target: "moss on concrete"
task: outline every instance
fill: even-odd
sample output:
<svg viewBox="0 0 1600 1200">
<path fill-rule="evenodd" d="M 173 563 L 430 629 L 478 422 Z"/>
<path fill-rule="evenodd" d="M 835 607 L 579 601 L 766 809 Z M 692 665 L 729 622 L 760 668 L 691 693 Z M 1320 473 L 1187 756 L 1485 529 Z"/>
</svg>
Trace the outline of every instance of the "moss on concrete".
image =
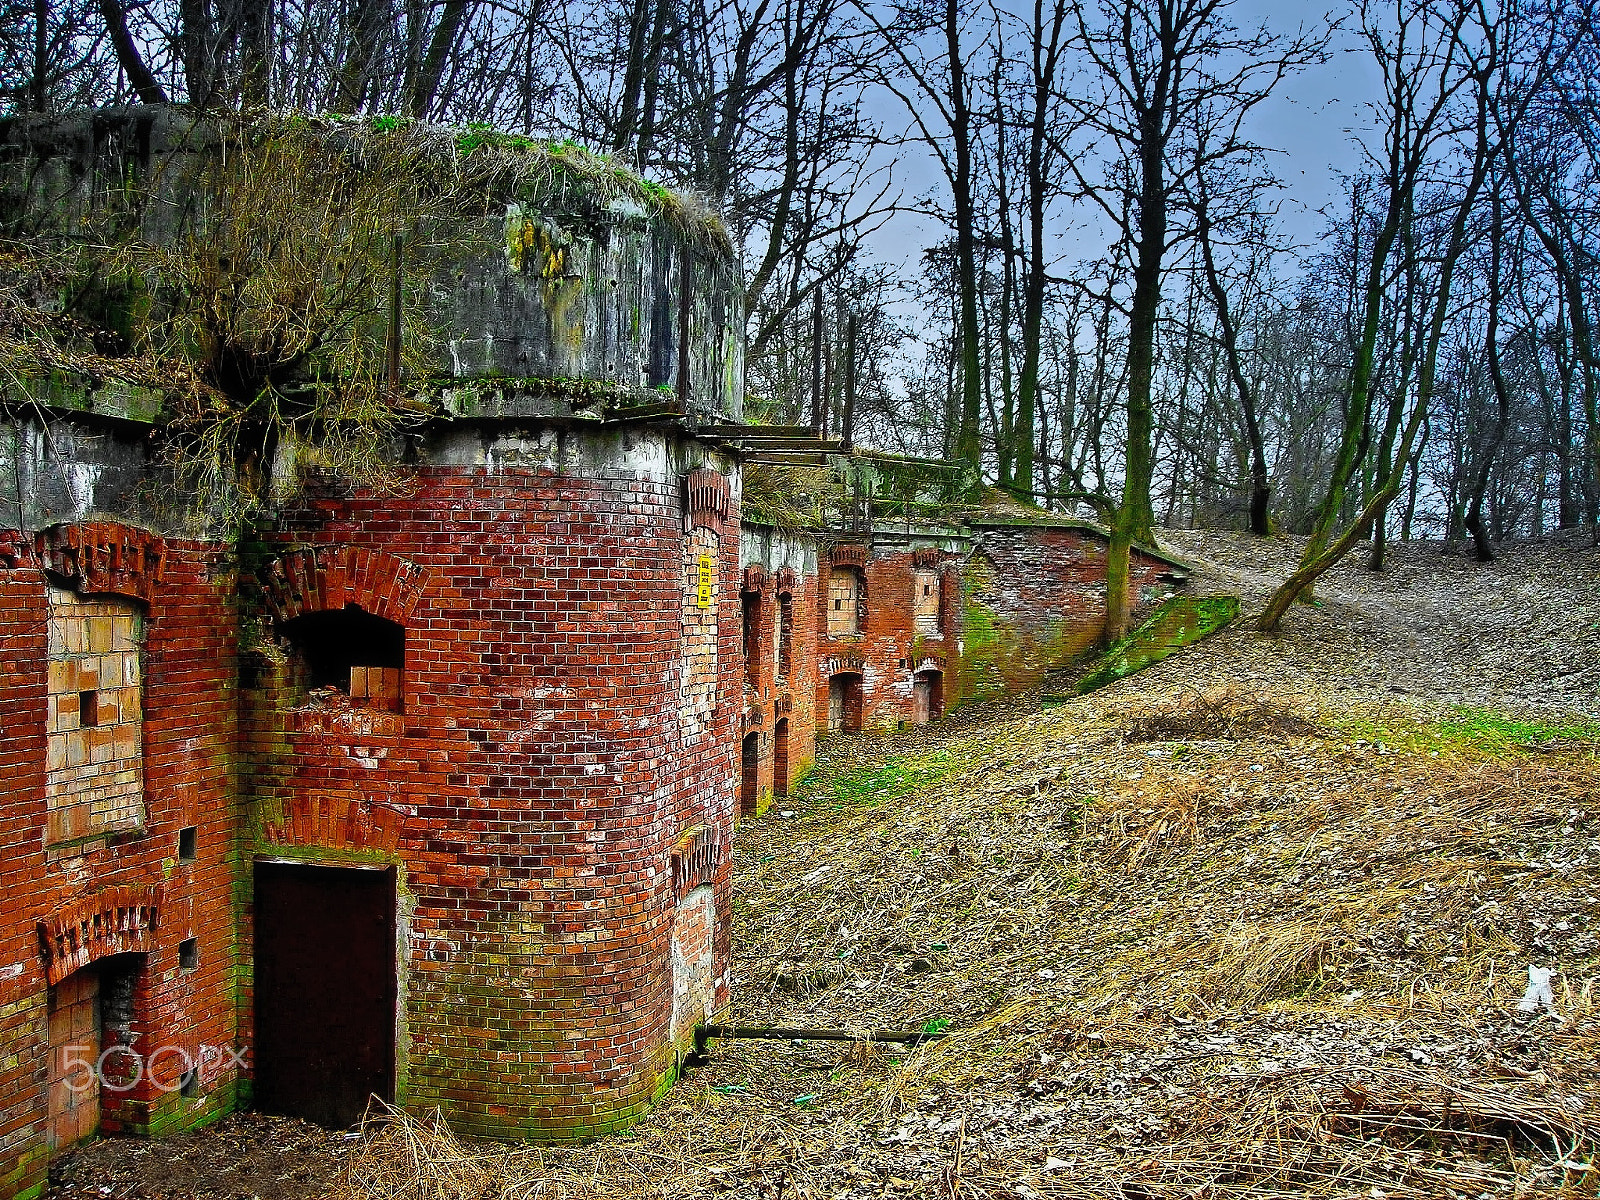
<svg viewBox="0 0 1600 1200">
<path fill-rule="evenodd" d="M 1238 598 L 1229 596 L 1177 597 L 1165 603 L 1127 637 L 1110 647 L 1101 657 L 1091 671 L 1078 682 L 1075 689 L 1078 694 L 1085 694 L 1130 675 L 1219 630 L 1237 618 L 1240 605 Z"/>
</svg>

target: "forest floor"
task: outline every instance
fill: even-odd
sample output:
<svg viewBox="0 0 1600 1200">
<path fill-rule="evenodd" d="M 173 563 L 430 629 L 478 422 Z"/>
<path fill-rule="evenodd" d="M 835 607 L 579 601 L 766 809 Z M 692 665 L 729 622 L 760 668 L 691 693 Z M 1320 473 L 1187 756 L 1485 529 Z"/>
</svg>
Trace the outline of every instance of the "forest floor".
<svg viewBox="0 0 1600 1200">
<path fill-rule="evenodd" d="M 52 1197 L 738 1197 L 809 1200 L 902 1196 L 1106 1198 L 1600 1196 L 1600 552 L 1577 545 L 1523 546 L 1485 567 L 1416 544 L 1397 547 L 1384 575 L 1343 565 L 1271 636 L 1241 624 L 1109 689 L 1047 709 L 1034 697 L 963 709 L 936 725 L 895 735 L 831 738 L 803 787 L 738 832 L 733 1020 L 744 1024 L 936 1031 L 947 1036 L 912 1049 L 862 1043 L 724 1041 L 631 1133 L 572 1150 L 464 1148 L 425 1121 L 376 1123 L 361 1137 L 243 1113 L 204 1133 L 158 1143 L 101 1140 L 63 1162 Z M 1250 614 L 1292 563 L 1294 542 L 1172 532 L 1165 544 L 1196 563 L 1194 591 L 1242 594 Z M 1551 969 L 1551 1004 L 1520 1012 L 1531 965 Z"/>
</svg>

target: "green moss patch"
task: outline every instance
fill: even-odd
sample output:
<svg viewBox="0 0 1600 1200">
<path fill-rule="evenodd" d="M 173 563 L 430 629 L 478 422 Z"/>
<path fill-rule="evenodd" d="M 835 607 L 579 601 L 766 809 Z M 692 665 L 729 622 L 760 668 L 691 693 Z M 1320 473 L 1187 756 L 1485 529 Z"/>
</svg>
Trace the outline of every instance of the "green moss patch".
<svg viewBox="0 0 1600 1200">
<path fill-rule="evenodd" d="M 1078 681 L 1075 690 L 1080 695 L 1096 690 L 1162 660 L 1175 651 L 1211 635 L 1237 618 L 1240 607 L 1239 598 L 1228 596 L 1176 597 L 1163 604 L 1127 637 L 1110 647 L 1086 676 Z"/>
<path fill-rule="evenodd" d="M 861 806 L 872 807 L 904 798 L 958 770 L 962 764 L 945 750 L 928 754 L 897 757 L 878 767 L 860 768 L 826 776 L 814 776 L 793 793 L 796 802 L 802 804 L 829 804 L 838 809 Z"/>
</svg>

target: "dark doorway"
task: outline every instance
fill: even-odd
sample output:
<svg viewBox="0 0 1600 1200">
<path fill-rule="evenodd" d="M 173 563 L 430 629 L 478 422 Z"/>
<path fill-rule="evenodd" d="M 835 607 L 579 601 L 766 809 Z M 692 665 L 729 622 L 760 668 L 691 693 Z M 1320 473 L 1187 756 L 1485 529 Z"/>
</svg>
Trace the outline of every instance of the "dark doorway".
<svg viewBox="0 0 1600 1200">
<path fill-rule="evenodd" d="M 760 739 L 760 733 L 752 733 L 743 738 L 741 759 L 740 812 L 743 815 L 755 814 L 758 806 Z"/>
<path fill-rule="evenodd" d="M 774 725 L 774 796 L 787 796 L 789 789 L 789 718 L 781 718 Z"/>
<path fill-rule="evenodd" d="M 301 1117 L 330 1128 L 346 1127 L 360 1120 L 371 1094 L 393 1099 L 396 1002 L 395 933 L 395 881 L 393 872 L 258 862 L 255 867 L 255 1100 L 257 1109 Z"/>
</svg>

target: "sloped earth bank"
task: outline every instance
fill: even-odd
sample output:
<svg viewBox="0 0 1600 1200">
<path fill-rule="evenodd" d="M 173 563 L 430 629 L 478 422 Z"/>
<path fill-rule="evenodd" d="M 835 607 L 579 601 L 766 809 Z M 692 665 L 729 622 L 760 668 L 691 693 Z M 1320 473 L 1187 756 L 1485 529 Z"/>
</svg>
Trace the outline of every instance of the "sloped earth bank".
<svg viewBox="0 0 1600 1200">
<path fill-rule="evenodd" d="M 100 1142 L 67 1163 L 58 1196 L 295 1195 L 521 1197 L 1106 1197 L 1130 1200 L 1295 1195 L 1365 1197 L 1600 1196 L 1600 724 L 1600 555 L 1548 545 L 1515 551 L 1488 568 L 1404 546 L 1383 577 L 1343 567 L 1270 638 L 1241 625 L 1112 688 L 1043 712 L 1026 700 L 960 712 L 938 726 L 891 737 L 833 739 L 805 787 L 738 835 L 735 1020 L 743 1024 L 945 1031 L 947 1037 L 912 1050 L 863 1044 L 724 1041 L 633 1134 L 575 1150 L 464 1149 L 427 1122 L 374 1122 L 363 1139 L 305 1133 L 299 1147 L 203 1186 L 152 1171 L 164 1154 L 202 1154 L 208 1138 L 248 1138 L 265 1119 L 242 1115 L 216 1131 L 167 1144 Z M 1295 555 L 1292 544 L 1175 533 L 1170 544 L 1197 561 L 1200 589 L 1242 592 L 1250 614 Z M 1553 1007 L 1519 1013 L 1531 965 L 1551 968 Z M 270 1190 L 290 1164 L 315 1166 L 291 1191 Z"/>
</svg>

